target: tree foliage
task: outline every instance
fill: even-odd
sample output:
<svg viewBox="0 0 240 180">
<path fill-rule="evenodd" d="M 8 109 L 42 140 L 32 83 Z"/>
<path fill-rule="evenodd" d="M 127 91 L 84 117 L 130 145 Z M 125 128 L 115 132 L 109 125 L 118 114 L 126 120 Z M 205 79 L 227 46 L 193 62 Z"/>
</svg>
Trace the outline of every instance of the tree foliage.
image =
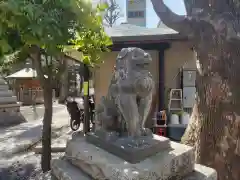
<svg viewBox="0 0 240 180">
<path fill-rule="evenodd" d="M 97 50 L 96 53 L 85 53 L 86 55 L 93 56 L 99 53 L 98 49 L 106 47 L 110 43 L 110 39 L 106 36 L 101 25 L 101 16 L 98 16 L 99 12 L 103 10 L 101 6 L 94 10 L 91 5 L 91 1 L 83 0 L 58 0 L 54 1 L 48 0 L 3 0 L 0 4 L 0 13 L 1 17 L 0 24 L 0 31 L 1 37 L 0 44 L 2 53 L 8 53 L 25 46 L 29 46 L 35 45 L 43 49 L 47 53 L 53 55 L 59 52 L 63 51 L 63 49 L 71 44 L 72 48 L 81 48 L 86 52 L 87 49 L 93 49 L 93 47 Z M 9 37 L 9 29 L 11 29 L 14 33 Z M 89 58 L 94 62 L 96 58 Z"/>
<path fill-rule="evenodd" d="M 0 3 L 0 13 L 1 17 L 0 22 L 0 54 L 1 56 L 19 51 L 21 54 L 25 54 L 32 59 L 42 86 L 43 90 L 45 111 L 44 115 L 43 124 L 42 141 L 43 145 L 42 168 L 44 172 L 50 170 L 51 148 L 51 133 L 52 111 L 52 86 L 53 82 L 52 78 L 55 67 L 54 61 L 62 60 L 65 56 L 66 49 L 72 49 L 81 50 L 84 54 L 84 62 L 92 65 L 99 62 L 100 53 L 105 50 L 107 50 L 107 46 L 111 44 L 110 40 L 106 35 L 102 26 L 102 20 L 100 14 L 104 9 L 104 6 L 100 5 L 96 8 L 92 8 L 91 1 L 85 0 L 2 0 Z M 1 61 L 6 61 L 3 57 Z"/>
</svg>

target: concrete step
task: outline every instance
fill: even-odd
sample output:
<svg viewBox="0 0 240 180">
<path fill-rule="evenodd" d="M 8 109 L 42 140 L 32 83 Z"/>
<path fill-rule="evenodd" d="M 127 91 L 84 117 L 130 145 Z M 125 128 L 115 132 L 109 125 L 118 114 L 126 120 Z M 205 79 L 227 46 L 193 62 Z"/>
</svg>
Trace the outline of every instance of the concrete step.
<svg viewBox="0 0 240 180">
<path fill-rule="evenodd" d="M 53 177 L 55 177 L 60 180 L 92 180 L 92 178 L 91 178 L 82 172 L 81 170 L 74 166 L 69 163 L 68 161 L 60 159 L 55 159 L 57 160 L 53 160 L 51 164 L 53 166 L 51 167 L 52 171 Z"/>
<path fill-rule="evenodd" d="M 150 157 L 139 163 L 135 164 L 131 164 L 89 143 L 85 141 L 84 137 L 76 136 L 69 141 L 67 145 L 65 153 L 65 157 L 74 165 L 79 168 L 80 168 L 94 179 L 107 179 L 111 180 L 116 178 L 116 175 L 120 179 L 128 178 L 129 179 L 147 179 L 158 180 L 156 179 L 166 180 L 172 177 L 178 176 L 183 177 L 192 172 L 194 167 L 194 153 L 193 148 L 188 146 L 173 142 L 171 142 L 171 149 L 164 150 L 156 155 Z"/>
<path fill-rule="evenodd" d="M 0 104 L 5 104 L 16 103 L 17 101 L 17 97 L 16 96 L 13 96 L 9 97 L 0 97 Z"/>
<path fill-rule="evenodd" d="M 3 79 L 4 78 L 0 76 L 0 85 L 3 85 L 8 83 Z"/>
<path fill-rule="evenodd" d="M 20 106 L 23 104 L 20 102 L 14 102 L 16 103 L 4 104 L 0 104 L 0 108 L 6 109 L 7 112 L 7 108 L 8 109 L 11 108 L 9 109 L 15 108 L 15 110 L 20 110 Z"/>
<path fill-rule="evenodd" d="M 183 180 L 217 180 L 217 174 L 216 170 L 213 169 L 199 164 L 195 164 L 195 166 L 194 171 L 182 179 Z"/>
<path fill-rule="evenodd" d="M 12 97 L 13 96 L 13 92 L 10 90 L 6 90 L 8 91 L 0 91 L 0 97 Z"/>
<path fill-rule="evenodd" d="M 42 179 L 41 180 L 66 180 L 93 180 L 93 179 L 84 173 L 78 168 L 74 166 L 69 162 L 67 160 L 61 159 L 56 159 L 52 161 L 52 177 L 51 179 L 49 174 L 47 179 L 46 177 Z M 217 175 L 216 171 L 210 168 L 197 164 L 196 164 L 193 172 L 183 178 L 179 178 L 179 179 L 184 180 L 217 180 Z M 175 176 L 174 180 L 178 180 L 177 176 L 176 178 Z M 148 180 L 154 180 L 149 178 Z M 124 180 L 128 179 L 129 178 L 125 178 Z"/>
<path fill-rule="evenodd" d="M 2 84 L 1 82 L 0 87 L 0 91 L 5 91 L 9 90 L 9 88 L 6 82 L 6 84 Z"/>
</svg>

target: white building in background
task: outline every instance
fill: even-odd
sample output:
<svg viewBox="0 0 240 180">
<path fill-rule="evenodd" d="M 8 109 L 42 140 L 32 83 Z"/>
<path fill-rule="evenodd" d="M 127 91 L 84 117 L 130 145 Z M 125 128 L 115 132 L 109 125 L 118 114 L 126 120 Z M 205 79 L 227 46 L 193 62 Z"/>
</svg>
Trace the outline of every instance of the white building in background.
<svg viewBox="0 0 240 180">
<path fill-rule="evenodd" d="M 133 25 L 146 27 L 146 0 L 126 0 L 126 13 L 127 23 L 129 24 L 133 24 Z"/>
</svg>

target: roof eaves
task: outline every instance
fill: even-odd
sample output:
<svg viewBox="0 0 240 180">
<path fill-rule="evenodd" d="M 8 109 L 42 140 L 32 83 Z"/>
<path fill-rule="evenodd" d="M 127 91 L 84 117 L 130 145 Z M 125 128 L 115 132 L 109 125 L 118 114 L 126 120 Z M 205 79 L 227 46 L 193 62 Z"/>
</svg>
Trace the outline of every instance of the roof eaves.
<svg viewBox="0 0 240 180">
<path fill-rule="evenodd" d="M 111 38 L 113 42 L 113 43 L 120 42 L 126 42 L 126 43 L 130 41 L 137 41 L 141 42 L 146 41 L 151 41 L 156 42 L 157 40 L 157 42 L 161 41 L 178 40 L 185 40 L 189 39 L 187 37 L 182 35 L 178 33 L 176 34 L 172 34 L 156 35 L 147 35 L 141 36 L 143 35 L 137 36 L 119 36 L 111 37 Z"/>
</svg>

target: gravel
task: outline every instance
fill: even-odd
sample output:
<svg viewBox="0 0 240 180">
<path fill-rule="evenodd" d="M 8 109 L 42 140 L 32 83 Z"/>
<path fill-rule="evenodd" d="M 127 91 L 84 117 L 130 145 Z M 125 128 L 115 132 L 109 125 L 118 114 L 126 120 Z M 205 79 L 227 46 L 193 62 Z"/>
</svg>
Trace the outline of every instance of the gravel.
<svg viewBox="0 0 240 180">
<path fill-rule="evenodd" d="M 41 169 L 41 155 L 37 155 L 31 152 L 30 153 L 22 154 L 14 157 L 10 159 L 0 160 L 0 180 L 34 180 L 42 174 Z M 65 153 L 57 153 L 59 154 L 54 154 L 52 155 L 52 159 L 60 158 Z"/>
<path fill-rule="evenodd" d="M 0 155 L 1 156 L 0 161 L 0 180 L 50 180 L 50 172 L 46 178 L 47 174 L 43 174 L 41 170 L 41 154 L 36 154 L 32 151 L 32 147 L 26 151 L 18 152 L 16 154 L 12 154 L 9 157 Z M 66 133 L 69 131 L 69 127 L 67 123 L 67 126 L 66 126 L 59 128 L 53 129 L 52 137 L 52 141 L 57 138 Z M 52 153 L 52 159 L 60 158 L 60 157 L 64 155 L 64 153 Z M 12 137 L 17 135 L 15 133 L 14 135 L 12 130 L 11 133 L 7 134 L 6 140 Z M 1 141 L 5 140 L 6 139 L 2 137 Z M 6 145 L 8 144 L 11 145 L 11 143 L 7 142 Z M 40 178 L 38 177 L 42 177 L 42 179 Z M 4 131 L 3 130 L 2 135 Z"/>
<path fill-rule="evenodd" d="M 0 180 L 51 180 L 50 173 L 48 174 L 43 174 L 41 170 L 41 154 L 35 154 L 35 153 L 31 151 L 34 149 L 29 149 L 29 151 L 21 152 L 23 153 L 14 154 L 9 158 L 5 157 L 5 158 L 1 157 L 0 162 Z M 56 130 L 52 135 L 52 141 L 53 141 L 58 138 L 63 134 L 67 133 L 69 131 L 69 127 L 64 127 Z M 52 159 L 56 159 L 61 157 L 65 154 L 62 152 L 60 153 L 52 153 Z"/>
</svg>

